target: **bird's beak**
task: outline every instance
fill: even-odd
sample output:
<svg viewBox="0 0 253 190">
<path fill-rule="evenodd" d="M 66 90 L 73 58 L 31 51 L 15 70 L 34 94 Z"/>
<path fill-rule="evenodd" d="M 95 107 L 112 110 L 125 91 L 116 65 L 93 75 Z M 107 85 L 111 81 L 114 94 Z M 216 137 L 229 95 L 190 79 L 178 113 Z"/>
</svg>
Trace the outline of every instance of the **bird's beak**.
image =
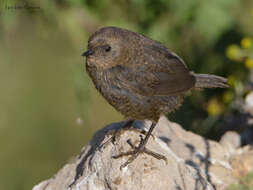
<svg viewBox="0 0 253 190">
<path fill-rule="evenodd" d="M 82 54 L 82 56 L 86 56 L 86 57 L 93 54 L 93 51 L 92 50 L 88 50 Z"/>
</svg>

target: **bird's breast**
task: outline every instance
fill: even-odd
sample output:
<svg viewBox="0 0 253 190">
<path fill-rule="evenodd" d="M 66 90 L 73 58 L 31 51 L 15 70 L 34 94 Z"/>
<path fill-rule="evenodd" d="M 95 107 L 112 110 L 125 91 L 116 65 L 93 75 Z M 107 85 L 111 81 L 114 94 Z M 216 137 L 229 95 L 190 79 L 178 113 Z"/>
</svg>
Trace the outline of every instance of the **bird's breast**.
<svg viewBox="0 0 253 190">
<path fill-rule="evenodd" d="M 93 81 L 96 88 L 103 96 L 116 110 L 120 112 L 125 116 L 129 118 L 136 119 L 150 119 L 154 121 L 158 119 L 161 113 L 169 112 L 173 110 L 179 106 L 181 102 L 181 97 L 173 96 L 144 96 L 136 93 L 129 88 L 128 89 L 126 82 L 126 78 L 122 79 L 122 73 L 117 73 L 113 70 L 109 69 L 101 71 L 95 70 L 88 70 L 88 72 Z"/>
<path fill-rule="evenodd" d="M 114 106 L 115 107 L 120 105 L 118 105 L 119 103 L 117 102 L 124 101 L 121 103 L 126 103 L 127 99 L 128 95 L 129 97 L 129 93 L 122 85 L 122 83 L 118 77 L 108 69 L 104 70 L 88 71 L 88 72 L 93 81 L 94 84 L 96 88 L 110 104 Z"/>
<path fill-rule="evenodd" d="M 143 113 L 148 110 L 150 109 L 145 106 L 150 106 L 148 101 L 146 97 L 142 97 L 141 95 L 136 94 L 129 89 L 126 85 L 124 85 L 125 81 L 120 78 L 121 75 L 119 73 L 117 74 L 113 72 L 113 71 L 109 69 L 110 70 L 98 71 L 92 71 L 90 72 L 88 71 L 91 77 L 96 88 L 108 102 L 110 104 L 118 111 L 122 113 L 125 116 L 131 118 L 142 119 L 146 118 L 146 114 Z"/>
</svg>

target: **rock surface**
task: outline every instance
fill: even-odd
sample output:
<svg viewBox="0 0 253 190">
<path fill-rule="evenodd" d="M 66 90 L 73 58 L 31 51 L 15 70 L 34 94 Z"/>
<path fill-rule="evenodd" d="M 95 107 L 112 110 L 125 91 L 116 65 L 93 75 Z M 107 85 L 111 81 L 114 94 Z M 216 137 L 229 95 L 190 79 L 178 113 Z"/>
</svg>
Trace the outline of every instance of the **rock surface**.
<svg viewBox="0 0 253 190">
<path fill-rule="evenodd" d="M 252 115 L 253 115 L 253 92 L 251 92 L 246 96 L 244 106 L 244 110 Z"/>
<path fill-rule="evenodd" d="M 135 130 L 129 130 L 121 131 L 121 135 L 117 137 L 114 145 L 112 142 L 112 131 L 121 127 L 124 122 L 112 124 L 97 132 L 89 143 L 83 149 L 78 157 L 71 163 L 66 164 L 55 176 L 35 186 L 32 190 L 216 190 L 225 189 L 228 185 L 237 181 L 237 177 L 244 173 L 252 170 L 253 162 L 253 152 L 249 148 L 239 149 L 235 146 L 223 146 L 216 142 L 208 140 L 191 132 L 186 131 L 177 124 L 169 121 L 165 117 L 161 117 L 153 133 L 154 136 L 150 138 L 147 147 L 155 152 L 162 154 L 168 159 L 167 165 L 163 160 L 158 160 L 146 154 L 141 154 L 136 160 L 126 167 L 120 170 L 120 165 L 126 161 L 126 157 L 115 159 L 111 157 L 132 148 L 125 142 L 130 138 L 134 145 L 138 145 L 140 138 L 140 133 Z M 134 127 L 143 129 L 147 126 L 151 126 L 149 122 L 145 122 L 135 121 Z"/>
</svg>

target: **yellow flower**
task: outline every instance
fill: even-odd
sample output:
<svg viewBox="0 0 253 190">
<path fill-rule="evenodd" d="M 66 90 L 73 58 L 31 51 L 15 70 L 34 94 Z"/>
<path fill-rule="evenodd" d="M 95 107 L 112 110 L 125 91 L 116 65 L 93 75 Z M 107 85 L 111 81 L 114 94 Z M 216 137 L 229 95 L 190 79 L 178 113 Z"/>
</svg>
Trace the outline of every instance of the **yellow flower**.
<svg viewBox="0 0 253 190">
<path fill-rule="evenodd" d="M 249 69 L 252 68 L 253 68 L 253 59 L 249 58 L 248 57 L 245 61 L 245 67 Z"/>
<path fill-rule="evenodd" d="M 241 42 L 241 47 L 247 49 L 251 47 L 251 39 L 247 37 L 246 37 L 242 39 Z"/>
<path fill-rule="evenodd" d="M 207 108 L 207 110 L 208 114 L 213 116 L 217 115 L 220 115 L 223 111 L 223 106 L 220 104 L 216 98 L 211 99 L 208 103 Z"/>
<path fill-rule="evenodd" d="M 238 58 L 240 53 L 240 50 L 238 46 L 236 45 L 230 45 L 226 50 L 226 55 L 229 59 L 234 60 Z"/>
<path fill-rule="evenodd" d="M 230 91 L 226 91 L 223 95 L 223 101 L 226 103 L 231 102 L 231 101 L 233 98 L 233 93 Z"/>
<path fill-rule="evenodd" d="M 228 86 L 234 86 L 236 82 L 236 80 L 234 76 L 231 75 L 229 76 L 228 77 L 227 83 L 230 85 Z"/>
</svg>

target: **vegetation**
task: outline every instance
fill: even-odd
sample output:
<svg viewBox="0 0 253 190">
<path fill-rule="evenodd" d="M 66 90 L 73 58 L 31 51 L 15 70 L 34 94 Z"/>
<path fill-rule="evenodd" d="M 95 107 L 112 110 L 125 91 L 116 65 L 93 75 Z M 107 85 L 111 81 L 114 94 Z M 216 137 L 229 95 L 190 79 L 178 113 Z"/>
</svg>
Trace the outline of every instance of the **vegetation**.
<svg viewBox="0 0 253 190">
<path fill-rule="evenodd" d="M 243 176 L 239 179 L 239 183 L 237 184 L 232 184 L 226 189 L 229 190 L 253 190 L 253 173 L 250 173 L 245 176 Z"/>
</svg>

